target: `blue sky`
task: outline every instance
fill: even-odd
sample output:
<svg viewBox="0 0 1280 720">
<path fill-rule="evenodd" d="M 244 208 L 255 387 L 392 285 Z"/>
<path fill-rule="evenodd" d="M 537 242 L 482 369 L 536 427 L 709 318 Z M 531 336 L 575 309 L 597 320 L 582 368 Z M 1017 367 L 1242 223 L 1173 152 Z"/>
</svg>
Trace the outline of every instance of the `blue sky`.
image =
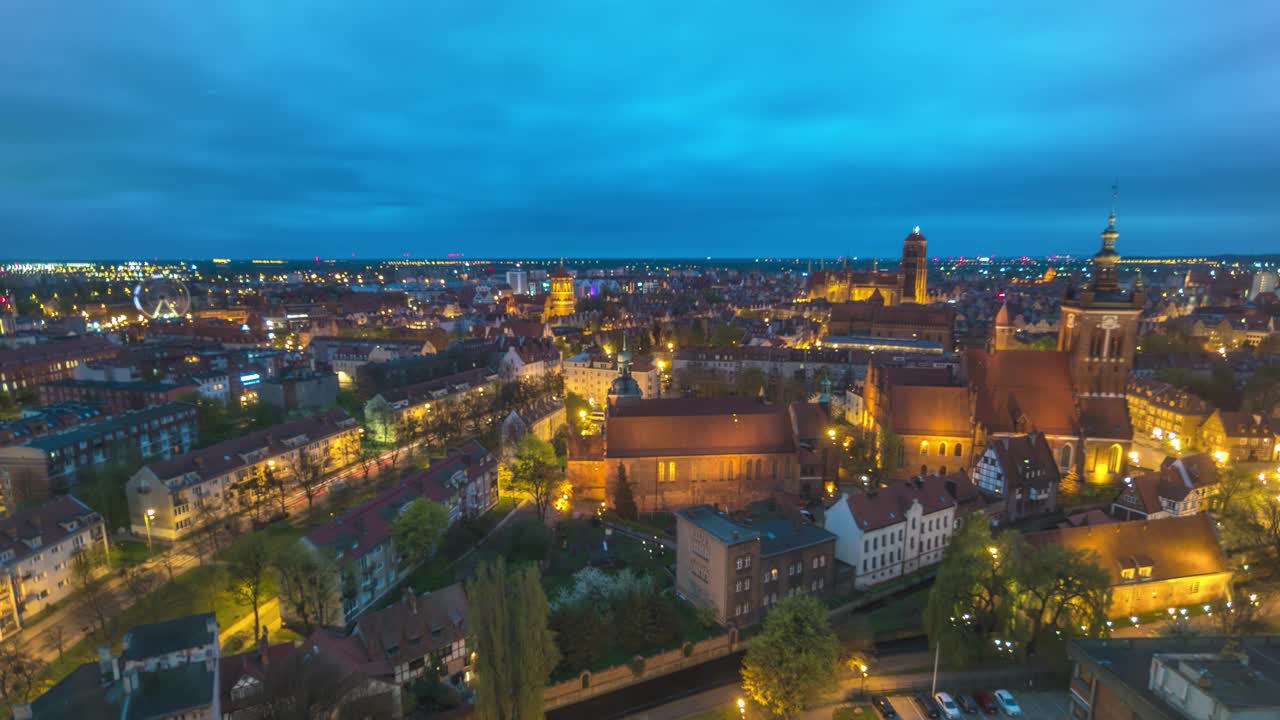
<svg viewBox="0 0 1280 720">
<path fill-rule="evenodd" d="M 922 225 L 933 254 L 1093 252 L 1106 219 L 1113 177 L 1120 180 L 1120 251 L 1131 255 L 1276 251 L 1280 192 L 1280 2 L 1001 3 L 1000 11 L 956 7 L 959 3 L 563 1 L 345 0 L 51 0 L 0 4 L 0 257 L 439 256 L 454 250 L 472 256 L 638 256 L 893 255 L 912 225 Z"/>
</svg>

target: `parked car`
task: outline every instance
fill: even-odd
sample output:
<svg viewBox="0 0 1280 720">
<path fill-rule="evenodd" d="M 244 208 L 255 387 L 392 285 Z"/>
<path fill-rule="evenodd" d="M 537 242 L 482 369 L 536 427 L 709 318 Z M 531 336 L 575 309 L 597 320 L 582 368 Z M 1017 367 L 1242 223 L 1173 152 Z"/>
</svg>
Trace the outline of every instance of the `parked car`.
<svg viewBox="0 0 1280 720">
<path fill-rule="evenodd" d="M 913 699 L 923 713 L 929 718 L 941 718 L 941 708 L 928 694 L 921 692 L 914 693 Z"/>
<path fill-rule="evenodd" d="M 886 697 L 882 696 L 871 696 L 871 703 L 882 718 L 897 718 L 898 714 Z"/>
<path fill-rule="evenodd" d="M 989 693 L 980 690 L 973 692 L 973 698 L 975 702 L 984 714 L 991 715 L 995 715 L 998 711 L 998 707 L 994 699 Z"/>
<path fill-rule="evenodd" d="M 948 693 L 944 692 L 938 692 L 932 697 L 941 708 L 943 716 L 949 720 L 962 720 L 962 714 L 959 707 Z"/>
<path fill-rule="evenodd" d="M 994 694 L 994 698 L 1002 713 L 1007 716 L 1021 716 L 1021 710 L 1015 699 L 1009 691 L 1002 689 L 997 689 Z"/>
<path fill-rule="evenodd" d="M 956 693 L 953 698 L 957 705 L 960 707 L 961 711 L 967 714 L 976 714 L 979 712 L 979 708 L 973 700 L 962 693 Z"/>
</svg>

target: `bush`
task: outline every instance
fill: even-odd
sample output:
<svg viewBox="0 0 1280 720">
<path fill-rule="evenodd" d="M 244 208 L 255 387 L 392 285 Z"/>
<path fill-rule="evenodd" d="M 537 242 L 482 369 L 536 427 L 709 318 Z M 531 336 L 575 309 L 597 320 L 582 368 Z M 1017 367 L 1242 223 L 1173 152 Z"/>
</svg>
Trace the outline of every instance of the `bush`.
<svg viewBox="0 0 1280 720">
<path fill-rule="evenodd" d="M 239 632 L 233 634 L 223 643 L 221 651 L 223 655 L 229 655 L 238 653 L 247 647 L 252 643 L 252 635 L 248 630 Z"/>
</svg>

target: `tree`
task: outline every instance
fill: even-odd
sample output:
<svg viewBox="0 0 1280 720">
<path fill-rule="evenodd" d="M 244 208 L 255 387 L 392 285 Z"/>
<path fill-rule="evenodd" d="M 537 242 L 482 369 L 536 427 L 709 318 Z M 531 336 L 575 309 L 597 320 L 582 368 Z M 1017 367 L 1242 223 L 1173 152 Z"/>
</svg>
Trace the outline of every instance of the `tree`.
<svg viewBox="0 0 1280 720">
<path fill-rule="evenodd" d="M 298 547 L 294 551 L 281 553 L 273 559 L 273 566 L 282 598 L 307 631 L 318 625 L 322 626 L 333 623 L 333 600 L 338 593 L 339 571 L 331 559 L 317 552 Z"/>
<path fill-rule="evenodd" d="M 626 475 L 626 470 L 623 464 L 619 462 L 616 478 L 612 490 L 614 508 L 619 517 L 635 521 L 638 517 L 638 511 L 632 487 Z"/>
<path fill-rule="evenodd" d="M 511 487 L 515 492 L 527 494 L 531 498 L 540 517 L 545 521 L 547 511 L 551 506 L 556 496 L 559 467 L 558 460 L 551 445 L 530 433 L 521 438 L 517 445 L 515 455 L 511 464 L 512 474 Z"/>
<path fill-rule="evenodd" d="M 478 720 L 530 720 L 543 717 L 543 692 L 547 679 L 558 662 L 558 654 L 548 622 L 549 609 L 536 566 L 529 564 L 509 569 L 500 556 L 495 562 L 482 564 L 466 587 L 472 636 L 468 645 L 475 651 L 475 707 Z"/>
<path fill-rule="evenodd" d="M 308 504 L 308 510 L 312 509 L 314 498 L 321 490 L 329 461 L 328 455 L 324 453 L 313 454 L 303 447 L 288 458 L 287 463 L 294 480 L 304 493 Z"/>
<path fill-rule="evenodd" d="M 392 522 L 391 532 L 393 543 L 401 558 L 411 566 L 415 566 L 429 559 L 435 552 L 449 525 L 449 511 L 444 505 L 424 498 L 417 498 L 405 506 Z"/>
<path fill-rule="evenodd" d="M 99 573 L 107 564 L 107 554 L 105 548 L 97 542 L 90 546 L 84 546 L 72 556 L 71 581 L 73 586 L 85 601 L 82 606 L 90 615 L 97 629 L 105 631 L 107 624 L 107 604 L 109 600 L 107 591 L 99 581 Z"/>
<path fill-rule="evenodd" d="M 124 571 L 124 581 L 131 597 L 147 603 L 147 609 L 154 616 L 159 610 L 155 604 L 158 598 L 155 593 L 162 582 L 162 578 L 158 574 L 139 566 Z"/>
<path fill-rule="evenodd" d="M 749 646 L 741 671 L 744 688 L 752 699 L 773 713 L 785 717 L 793 717 L 803 709 L 804 703 L 834 680 L 838 657 L 836 640 L 828 619 L 827 609 L 813 595 L 801 594 L 786 599 L 769 612 L 760 633 Z"/>
<path fill-rule="evenodd" d="M 259 611 L 272 561 L 271 549 L 262 533 L 253 533 L 247 535 L 233 551 L 228 563 L 228 590 L 236 600 L 251 607 L 254 620 L 254 638 L 260 637 L 261 633 Z"/>
<path fill-rule="evenodd" d="M 559 670 L 563 672 L 578 672 L 590 668 L 605 657 L 609 650 L 610 628 L 606 626 L 604 616 L 592 603 L 583 602 L 562 606 L 551 615 L 550 626 L 554 632 L 560 656 Z"/>
<path fill-rule="evenodd" d="M 27 648 L 16 642 L 10 642 L 0 647 L 0 697 L 9 702 L 28 702 L 36 695 L 40 685 L 39 681 L 45 669 L 44 663 L 38 658 L 29 653 Z"/>
</svg>

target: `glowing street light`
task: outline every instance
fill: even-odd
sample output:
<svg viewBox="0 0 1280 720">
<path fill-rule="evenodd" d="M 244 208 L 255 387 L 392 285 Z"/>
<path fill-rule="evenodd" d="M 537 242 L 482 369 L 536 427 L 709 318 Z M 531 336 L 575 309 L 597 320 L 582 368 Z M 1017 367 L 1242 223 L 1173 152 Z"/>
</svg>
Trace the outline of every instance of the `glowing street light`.
<svg viewBox="0 0 1280 720">
<path fill-rule="evenodd" d="M 155 517 L 156 513 L 155 508 L 148 508 L 144 514 L 144 524 L 146 529 L 148 549 L 149 554 L 153 551 L 152 538 L 150 526 L 151 520 Z"/>
</svg>

